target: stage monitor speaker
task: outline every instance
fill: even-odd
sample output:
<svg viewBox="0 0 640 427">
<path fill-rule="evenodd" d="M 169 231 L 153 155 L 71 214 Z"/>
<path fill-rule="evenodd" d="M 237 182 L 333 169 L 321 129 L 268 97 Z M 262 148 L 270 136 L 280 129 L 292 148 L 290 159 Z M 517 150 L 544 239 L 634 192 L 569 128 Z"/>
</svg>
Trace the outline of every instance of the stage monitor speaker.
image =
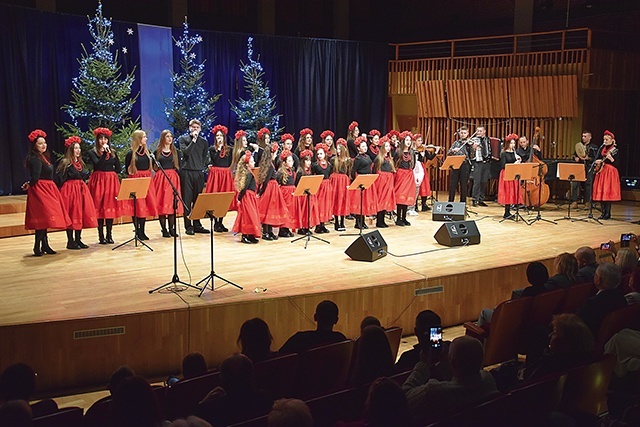
<svg viewBox="0 0 640 427">
<path fill-rule="evenodd" d="M 435 202 L 432 209 L 432 221 L 464 221 L 466 213 L 466 203 L 462 202 Z"/>
<path fill-rule="evenodd" d="M 360 236 L 349 246 L 345 252 L 352 260 L 361 261 L 373 262 L 387 255 L 387 245 L 379 231 L 376 230 Z"/>
<path fill-rule="evenodd" d="M 470 220 L 468 221 L 454 221 L 443 224 L 434 236 L 434 237 L 439 244 L 447 246 L 463 246 L 481 243 L 480 242 L 480 234 L 475 221 Z"/>
</svg>

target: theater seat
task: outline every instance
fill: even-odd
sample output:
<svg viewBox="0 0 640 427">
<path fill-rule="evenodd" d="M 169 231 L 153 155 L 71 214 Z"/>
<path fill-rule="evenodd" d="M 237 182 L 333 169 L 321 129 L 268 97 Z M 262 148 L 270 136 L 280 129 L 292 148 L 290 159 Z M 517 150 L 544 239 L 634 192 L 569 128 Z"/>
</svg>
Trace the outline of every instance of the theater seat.
<svg viewBox="0 0 640 427">
<path fill-rule="evenodd" d="M 611 312 L 604 318 L 599 330 L 596 342 L 596 351 L 602 354 L 604 350 L 604 346 L 611 337 L 625 328 L 633 328 L 635 323 L 640 317 L 640 303 L 636 303 Z"/>
<path fill-rule="evenodd" d="M 312 349 L 299 354 L 298 367 L 294 388 L 294 396 L 302 399 L 314 397 L 323 394 L 339 390 L 345 387 L 349 372 L 353 349 L 354 341 L 348 340 L 342 342 Z"/>
<path fill-rule="evenodd" d="M 83 419 L 83 408 L 77 407 L 69 407 L 60 409 L 55 413 L 39 417 L 33 419 L 33 427 L 81 427 Z"/>
<path fill-rule="evenodd" d="M 607 411 L 607 391 L 616 359 L 614 355 L 606 355 L 596 362 L 581 367 L 575 368 L 568 372 L 560 407 L 560 411 L 571 412 L 580 412 L 592 415 L 597 416 Z"/>
<path fill-rule="evenodd" d="M 588 298 L 596 293 L 597 289 L 593 283 L 587 283 L 583 284 L 577 284 L 565 289 L 565 295 L 558 308 L 557 313 L 575 313 L 584 303 Z"/>
</svg>

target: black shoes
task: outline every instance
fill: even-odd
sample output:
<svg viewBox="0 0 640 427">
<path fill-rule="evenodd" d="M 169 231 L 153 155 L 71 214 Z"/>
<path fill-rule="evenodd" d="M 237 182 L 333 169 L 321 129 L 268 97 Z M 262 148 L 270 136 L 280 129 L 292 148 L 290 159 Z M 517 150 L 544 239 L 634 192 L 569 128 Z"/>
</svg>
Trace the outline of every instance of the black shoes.
<svg viewBox="0 0 640 427">
<path fill-rule="evenodd" d="M 241 240 L 242 243 L 249 244 L 255 244 L 259 242 L 253 235 L 249 235 L 243 234 Z"/>
<path fill-rule="evenodd" d="M 280 227 L 279 231 L 278 236 L 279 237 L 287 238 L 294 237 L 294 235 L 288 228 L 284 227 Z"/>
<path fill-rule="evenodd" d="M 482 201 L 479 201 L 477 202 L 478 206 L 485 207 L 489 206 L 488 205 Z"/>
<path fill-rule="evenodd" d="M 66 247 L 66 249 L 73 250 L 79 250 L 81 249 L 75 241 L 68 241 Z"/>
<path fill-rule="evenodd" d="M 195 233 L 194 229 L 191 227 L 190 227 L 186 229 L 185 233 L 188 235 L 194 235 Z"/>
<path fill-rule="evenodd" d="M 194 227 L 193 230 L 195 233 L 202 234 L 208 234 L 211 232 L 205 228 L 201 226 L 199 227 Z"/>
<path fill-rule="evenodd" d="M 163 237 L 167 238 L 172 237 L 168 230 L 164 229 L 162 229 L 162 237 Z"/>
</svg>

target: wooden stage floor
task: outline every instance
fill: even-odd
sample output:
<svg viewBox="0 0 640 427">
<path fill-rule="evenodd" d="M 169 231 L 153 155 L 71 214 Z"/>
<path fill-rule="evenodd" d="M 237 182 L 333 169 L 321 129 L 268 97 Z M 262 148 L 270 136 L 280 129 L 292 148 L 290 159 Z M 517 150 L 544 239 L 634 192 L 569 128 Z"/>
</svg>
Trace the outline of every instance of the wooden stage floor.
<svg viewBox="0 0 640 427">
<path fill-rule="evenodd" d="M 640 233 L 640 226 L 629 223 L 640 218 L 638 203 L 622 202 L 614 205 L 613 218 L 600 225 L 594 222 L 558 221 L 557 225 L 539 221 L 530 226 L 510 221 L 500 222 L 503 208 L 493 202 L 471 215 L 481 233 L 481 244 L 450 248 L 438 244 L 433 236 L 443 223 L 432 221 L 430 212 L 409 218 L 412 227 L 391 226 L 381 231 L 391 254 L 373 263 L 352 261 L 344 252 L 357 236 L 340 237 L 336 231 L 321 236 L 331 244 L 311 239 L 306 250 L 302 240 L 291 244 L 291 238 L 245 246 L 236 235 L 215 233 L 215 272 L 243 287 L 243 291 L 216 279 L 214 291 L 206 290 L 200 299 L 198 290 L 189 288 L 175 293 L 171 288 L 149 295 L 149 290 L 171 280 L 173 273 L 173 239 L 161 238 L 157 221 L 146 223 L 152 251 L 130 244 L 114 251 L 96 243 L 96 230 L 84 231 L 83 240 L 92 247 L 79 251 L 65 250 L 65 232 L 50 233 L 50 244 L 59 254 L 32 257 L 33 235 L 0 239 L 0 261 L 4 267 L 0 286 L 0 367 L 20 360 L 32 364 L 39 373 L 40 390 L 52 390 L 105 384 L 110 372 L 125 363 L 147 377 L 162 376 L 178 370 L 182 356 L 191 351 L 202 351 L 211 367 L 237 349 L 236 340 L 240 325 L 248 318 L 260 316 L 270 324 L 276 349 L 296 330 L 313 328 L 313 307 L 322 299 L 334 299 L 341 309 L 337 328 L 350 337 L 357 337 L 360 320 L 367 315 L 377 316 L 385 326 L 397 325 L 412 334 L 414 316 L 428 307 L 440 313 L 446 327 L 476 318 L 480 310 L 508 298 L 512 289 L 524 286 L 526 264 L 538 259 L 550 266 L 555 255 L 587 245 L 595 248 L 607 240 L 618 241 L 621 233 Z M 210 272 L 209 235 L 183 236 L 179 243 L 178 272 L 181 280 L 194 284 Z M 131 224 L 116 225 L 113 236 L 118 244 L 132 236 Z M 567 212 L 547 203 L 541 212 L 544 219 L 562 218 Z M 230 213 L 224 222 L 230 228 L 236 213 Z M 585 217 L 586 211 L 571 212 L 573 218 Z"/>
</svg>

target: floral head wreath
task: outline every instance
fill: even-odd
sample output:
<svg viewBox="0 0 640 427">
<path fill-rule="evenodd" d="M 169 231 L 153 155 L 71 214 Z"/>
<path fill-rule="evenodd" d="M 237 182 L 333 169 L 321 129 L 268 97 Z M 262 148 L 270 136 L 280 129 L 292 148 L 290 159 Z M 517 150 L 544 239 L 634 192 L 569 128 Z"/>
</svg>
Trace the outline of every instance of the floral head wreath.
<svg viewBox="0 0 640 427">
<path fill-rule="evenodd" d="M 112 132 L 110 129 L 102 127 L 98 127 L 93 130 L 94 136 L 97 137 L 100 135 L 104 135 L 108 137 L 106 138 L 111 138 L 112 134 Z"/>
<path fill-rule="evenodd" d="M 277 152 L 277 151 L 279 148 L 278 144 L 274 142 L 272 144 L 271 142 L 270 152 L 273 153 Z"/>
<path fill-rule="evenodd" d="M 33 143 L 40 137 L 46 138 L 47 134 L 42 130 L 40 129 L 36 129 L 29 133 L 28 138 L 31 143 Z"/>
<path fill-rule="evenodd" d="M 239 130 L 235 133 L 235 137 L 234 137 L 236 140 L 242 138 L 242 137 L 246 137 L 246 132 L 243 130 Z"/>
<path fill-rule="evenodd" d="M 364 136 L 360 136 L 355 139 L 355 143 L 356 145 L 360 145 L 362 142 L 366 142 L 367 140 L 368 139 Z"/>
<path fill-rule="evenodd" d="M 396 130 L 392 130 L 388 132 L 386 136 L 390 138 L 390 140 L 392 136 L 394 136 L 399 137 L 400 133 Z"/>
<path fill-rule="evenodd" d="M 300 159 L 303 159 L 307 157 L 312 158 L 313 158 L 313 153 L 311 150 L 305 149 L 300 154 Z"/>
<path fill-rule="evenodd" d="M 357 127 L 359 127 L 359 125 L 357 121 L 352 121 L 349 125 L 348 129 L 350 130 L 348 131 L 352 131 Z"/>
<path fill-rule="evenodd" d="M 609 130 L 605 130 L 603 136 L 607 136 L 607 135 L 611 137 L 613 139 L 615 139 L 615 135 L 610 131 Z"/>
<path fill-rule="evenodd" d="M 399 134 L 399 139 L 403 140 L 407 137 L 411 137 L 413 140 L 413 137 L 410 131 L 404 131 Z"/>
<path fill-rule="evenodd" d="M 313 131 L 309 128 L 304 128 L 299 132 L 301 137 L 303 137 L 307 135 L 307 134 L 313 136 Z"/>
<path fill-rule="evenodd" d="M 345 147 L 347 146 L 347 141 L 343 138 L 338 138 L 338 140 L 336 142 L 337 145 L 341 145 Z"/>
<path fill-rule="evenodd" d="M 257 137 L 261 139 L 262 138 L 263 138 L 265 134 L 271 135 L 271 133 L 269 129 L 264 127 L 257 132 Z"/>
<path fill-rule="evenodd" d="M 317 151 L 321 149 L 326 153 L 329 151 L 329 148 L 327 144 L 323 143 L 319 143 L 315 145 L 315 151 Z"/>
<path fill-rule="evenodd" d="M 512 140 L 513 140 L 517 141 L 519 137 L 517 134 L 513 133 L 506 136 L 506 141 L 508 142 Z"/>
<path fill-rule="evenodd" d="M 380 131 L 377 130 L 377 129 L 373 129 L 369 131 L 369 135 L 374 136 L 379 136 L 381 135 Z"/>
<path fill-rule="evenodd" d="M 81 142 L 81 141 L 80 137 L 76 136 L 72 136 L 66 139 L 65 139 L 64 143 L 65 147 L 68 147 L 74 144 L 80 144 Z"/>
<path fill-rule="evenodd" d="M 331 136 L 331 138 L 334 138 L 335 136 L 334 132 L 333 132 L 330 130 L 326 130 L 322 132 L 320 136 L 323 141 L 327 136 Z"/>
<path fill-rule="evenodd" d="M 284 150 L 280 155 L 280 160 L 282 161 L 284 161 L 288 158 L 286 157 L 292 156 L 292 152 L 289 150 Z"/>
<path fill-rule="evenodd" d="M 281 136 L 281 141 L 284 142 L 287 140 L 291 140 L 293 143 L 294 137 L 293 135 L 289 133 L 286 133 Z"/>
<path fill-rule="evenodd" d="M 228 133 L 228 129 L 226 126 L 222 125 L 215 125 L 212 130 L 212 134 L 215 136 L 217 133 L 218 132 L 222 132 L 225 137 Z"/>
<path fill-rule="evenodd" d="M 384 143 L 389 142 L 390 142 L 390 139 L 386 136 L 382 136 L 379 141 L 379 145 L 384 145 Z"/>
<path fill-rule="evenodd" d="M 422 134 L 418 134 L 420 133 L 413 135 L 414 140 L 420 139 L 424 139 L 423 138 Z"/>
<path fill-rule="evenodd" d="M 252 155 L 251 151 L 247 150 L 248 151 L 245 151 L 243 158 L 242 156 L 242 161 L 248 164 L 252 156 Z"/>
</svg>

